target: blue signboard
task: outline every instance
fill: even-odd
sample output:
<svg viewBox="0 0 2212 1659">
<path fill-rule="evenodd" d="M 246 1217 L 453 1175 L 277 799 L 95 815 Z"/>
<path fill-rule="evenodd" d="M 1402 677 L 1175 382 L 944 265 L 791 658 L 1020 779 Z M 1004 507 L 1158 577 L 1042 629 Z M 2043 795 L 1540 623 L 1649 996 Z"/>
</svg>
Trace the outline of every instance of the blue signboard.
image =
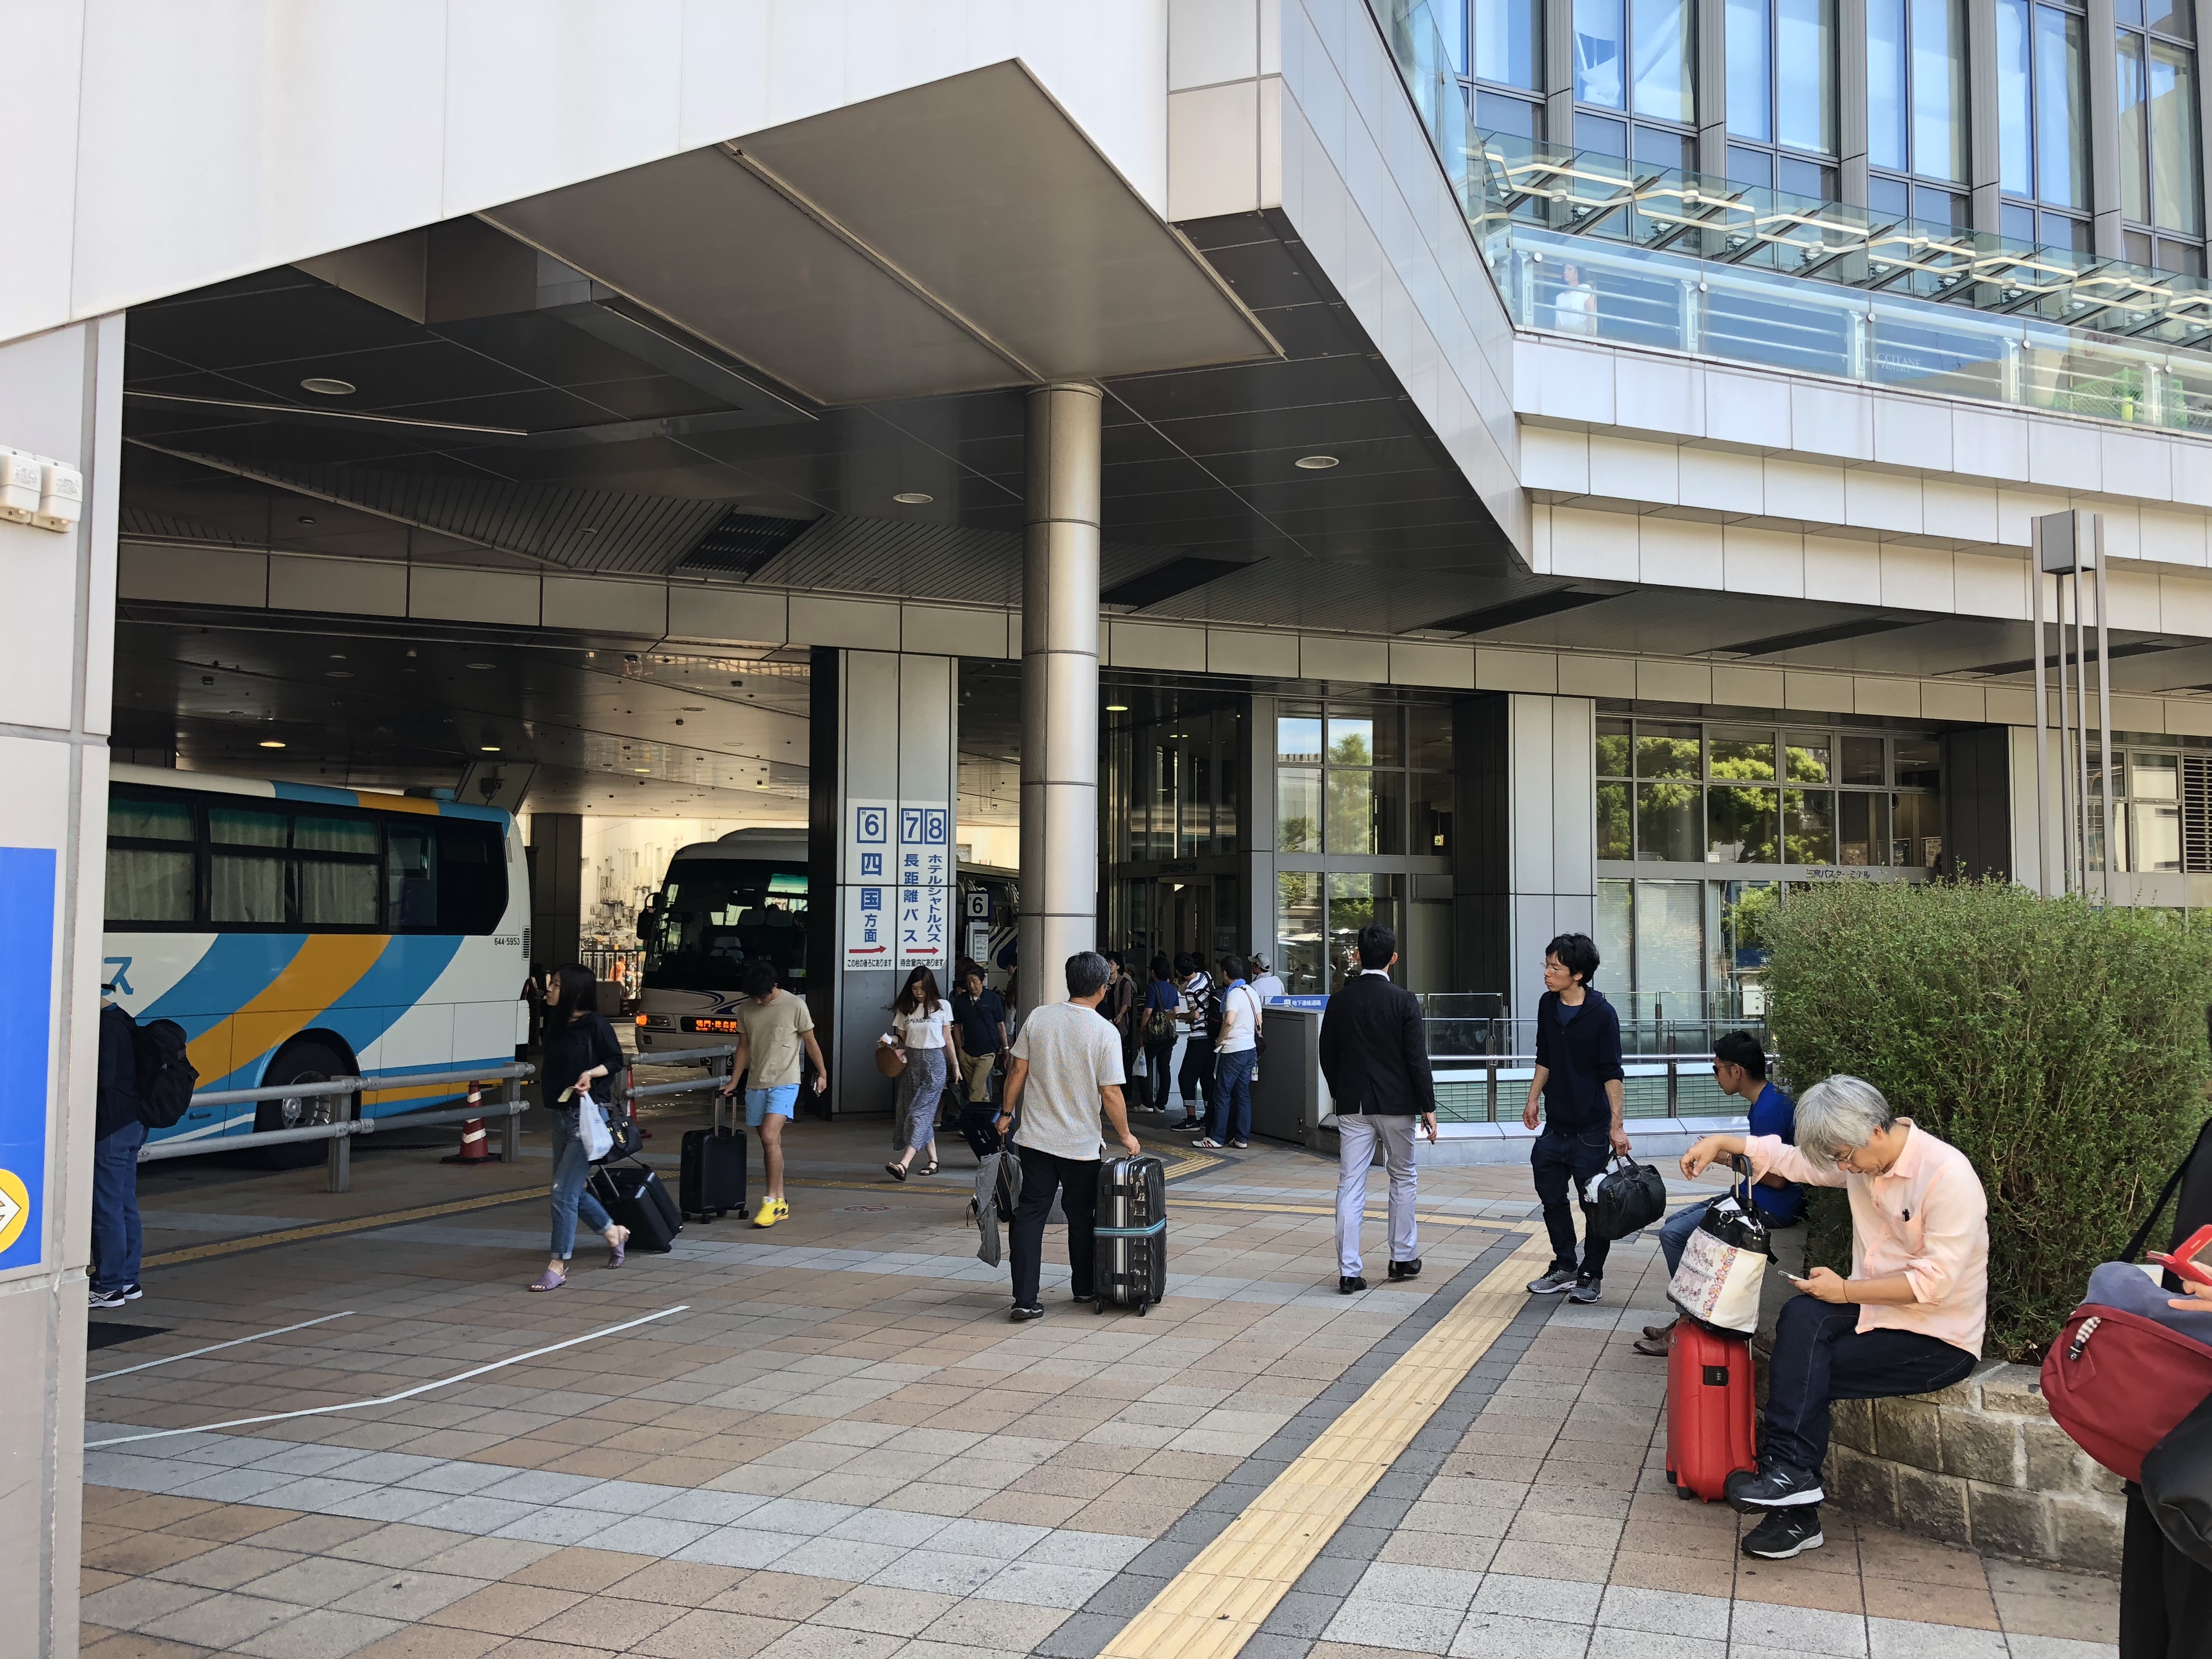
<svg viewBox="0 0 2212 1659">
<path fill-rule="evenodd" d="M 10 994 L 0 1000 L 0 1270 L 36 1266 L 43 1260 L 51 1060 L 49 1037 L 52 1012 L 56 853 L 46 848 L 0 848 L 0 939 L 7 941 L 14 981 Z"/>
</svg>

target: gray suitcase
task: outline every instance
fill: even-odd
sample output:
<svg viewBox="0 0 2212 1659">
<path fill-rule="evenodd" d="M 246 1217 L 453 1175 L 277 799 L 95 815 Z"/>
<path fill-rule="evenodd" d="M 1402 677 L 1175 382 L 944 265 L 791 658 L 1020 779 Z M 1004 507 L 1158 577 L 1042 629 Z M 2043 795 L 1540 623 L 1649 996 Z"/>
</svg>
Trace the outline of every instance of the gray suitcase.
<svg viewBox="0 0 2212 1659">
<path fill-rule="evenodd" d="M 1095 1311 L 1102 1316 L 1108 1305 L 1131 1306 L 1142 1316 L 1151 1304 L 1164 1300 L 1166 1285 L 1164 1165 L 1160 1158 L 1148 1154 L 1108 1158 L 1102 1161 L 1097 1193 L 1094 1275 Z"/>
</svg>

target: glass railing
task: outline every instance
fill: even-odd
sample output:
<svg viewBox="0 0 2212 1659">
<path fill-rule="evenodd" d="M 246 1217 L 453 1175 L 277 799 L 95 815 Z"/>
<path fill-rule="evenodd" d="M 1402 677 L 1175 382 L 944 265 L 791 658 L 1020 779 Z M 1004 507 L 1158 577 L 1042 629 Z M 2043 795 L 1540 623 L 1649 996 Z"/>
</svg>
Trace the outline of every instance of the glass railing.
<svg viewBox="0 0 2212 1659">
<path fill-rule="evenodd" d="M 2212 432 L 2212 283 L 2068 250 L 1917 221 L 1518 137 L 1469 130 L 1460 82 L 1423 0 L 1372 0 L 1410 94 L 1449 174 L 1508 312 L 1519 327 L 2142 426 Z"/>
</svg>

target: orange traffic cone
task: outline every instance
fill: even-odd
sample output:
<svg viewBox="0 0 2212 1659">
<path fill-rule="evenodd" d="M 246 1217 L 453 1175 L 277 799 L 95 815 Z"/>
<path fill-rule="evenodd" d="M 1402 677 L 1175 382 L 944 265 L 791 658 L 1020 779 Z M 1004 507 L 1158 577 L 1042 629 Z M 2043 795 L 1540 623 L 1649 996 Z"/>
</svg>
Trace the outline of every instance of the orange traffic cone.
<svg viewBox="0 0 2212 1659">
<path fill-rule="evenodd" d="M 475 1165 L 501 1162 L 500 1155 L 489 1152 L 488 1135 L 484 1121 L 480 1118 L 471 1118 L 463 1122 L 459 1152 L 441 1159 L 442 1164 Z M 481 1085 L 471 1083 L 466 1097 L 467 1103 L 473 1108 L 482 1103 Z"/>
</svg>

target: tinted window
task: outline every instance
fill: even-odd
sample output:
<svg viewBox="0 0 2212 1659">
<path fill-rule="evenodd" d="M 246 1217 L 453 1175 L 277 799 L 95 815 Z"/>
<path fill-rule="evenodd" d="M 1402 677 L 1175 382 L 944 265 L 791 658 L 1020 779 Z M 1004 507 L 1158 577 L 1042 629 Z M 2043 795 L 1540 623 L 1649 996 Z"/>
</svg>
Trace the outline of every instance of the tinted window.
<svg viewBox="0 0 2212 1659">
<path fill-rule="evenodd" d="M 498 823 L 463 819 L 441 819 L 438 824 L 437 925 L 441 933 L 489 934 L 495 929 L 506 908 L 507 895 L 503 839 Z"/>
</svg>

